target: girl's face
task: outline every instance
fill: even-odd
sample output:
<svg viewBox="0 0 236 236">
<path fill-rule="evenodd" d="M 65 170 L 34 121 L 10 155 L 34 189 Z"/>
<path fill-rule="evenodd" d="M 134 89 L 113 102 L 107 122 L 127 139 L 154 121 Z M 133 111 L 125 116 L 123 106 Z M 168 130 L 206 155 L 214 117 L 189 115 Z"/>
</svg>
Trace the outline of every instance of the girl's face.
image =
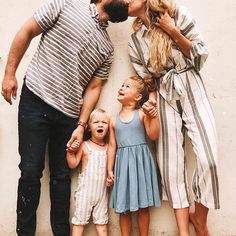
<svg viewBox="0 0 236 236">
<path fill-rule="evenodd" d="M 141 95 L 138 90 L 137 85 L 137 84 L 134 80 L 128 79 L 126 79 L 123 83 L 121 87 L 118 91 L 118 95 L 117 97 L 118 101 L 122 103 L 124 106 L 124 104 L 128 104 L 130 102 L 138 102 L 139 99 Z"/>
<path fill-rule="evenodd" d="M 129 0 L 128 7 L 128 15 L 132 17 L 139 17 L 141 15 L 145 14 L 146 4 L 146 0 Z"/>
<path fill-rule="evenodd" d="M 109 124 L 109 120 L 106 114 L 95 114 L 91 121 L 89 123 L 89 127 L 91 132 L 91 136 L 97 139 L 98 140 L 104 140 L 105 137 L 108 131 Z"/>
</svg>

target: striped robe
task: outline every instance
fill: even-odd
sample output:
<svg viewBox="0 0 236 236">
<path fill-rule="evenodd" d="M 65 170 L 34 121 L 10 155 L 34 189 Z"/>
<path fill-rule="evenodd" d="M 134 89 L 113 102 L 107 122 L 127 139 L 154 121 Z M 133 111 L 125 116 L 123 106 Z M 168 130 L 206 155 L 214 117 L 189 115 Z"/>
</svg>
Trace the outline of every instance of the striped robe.
<svg viewBox="0 0 236 236">
<path fill-rule="evenodd" d="M 214 118 L 210 104 L 199 72 L 203 65 L 208 55 L 207 49 L 194 20 L 186 7 L 181 6 L 176 8 L 174 19 L 176 25 L 184 36 L 188 38 L 192 43 L 190 59 L 186 58 L 176 45 L 173 44 L 171 60 L 171 64 L 162 75 L 157 75 L 158 84 L 159 84 L 157 91 L 158 99 L 158 105 L 161 127 L 160 135 L 157 141 L 157 159 L 162 176 L 163 186 L 163 199 L 168 199 L 172 207 L 176 209 L 188 207 L 190 204 L 190 200 L 186 172 L 186 159 L 184 146 L 185 142 L 185 132 L 189 136 L 196 158 L 196 166 L 193 177 L 192 185 L 194 200 L 209 208 L 219 209 L 219 191 L 217 169 L 217 137 Z M 139 76 L 143 77 L 149 72 L 154 73 L 149 62 L 149 43 L 146 27 L 143 25 L 139 31 L 135 33 L 138 46 L 134 44 L 134 39 L 130 40 L 129 45 L 129 55 L 134 68 Z M 141 57 L 139 54 L 137 48 L 141 48 Z"/>
</svg>

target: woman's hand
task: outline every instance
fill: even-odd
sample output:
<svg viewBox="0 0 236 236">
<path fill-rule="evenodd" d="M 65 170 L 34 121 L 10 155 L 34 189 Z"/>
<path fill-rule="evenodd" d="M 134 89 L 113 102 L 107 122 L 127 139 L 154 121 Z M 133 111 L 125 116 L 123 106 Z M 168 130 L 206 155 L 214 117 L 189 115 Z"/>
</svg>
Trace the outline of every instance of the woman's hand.
<svg viewBox="0 0 236 236">
<path fill-rule="evenodd" d="M 166 10 L 164 13 L 161 13 L 160 11 L 160 15 L 161 16 L 157 17 L 157 21 L 156 25 L 159 27 L 168 34 L 170 35 L 172 31 L 176 28 L 175 23 L 173 17 L 172 19 Z"/>
<path fill-rule="evenodd" d="M 152 99 L 150 99 L 142 105 L 142 109 L 145 115 L 146 115 L 150 118 L 153 118 L 157 116 L 157 111 L 156 104 L 157 104 L 156 100 Z"/>
</svg>

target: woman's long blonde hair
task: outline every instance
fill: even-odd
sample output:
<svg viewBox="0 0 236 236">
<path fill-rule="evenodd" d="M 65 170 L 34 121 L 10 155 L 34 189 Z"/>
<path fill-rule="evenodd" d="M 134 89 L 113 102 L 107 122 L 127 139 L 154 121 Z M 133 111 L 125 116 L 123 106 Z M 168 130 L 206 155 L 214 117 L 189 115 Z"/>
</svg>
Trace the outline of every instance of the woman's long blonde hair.
<svg viewBox="0 0 236 236">
<path fill-rule="evenodd" d="M 160 12 L 163 12 L 167 10 L 170 16 L 173 17 L 175 8 L 174 0 L 147 0 L 146 5 L 146 11 L 147 17 L 149 24 L 148 35 L 150 43 L 149 53 L 150 61 L 151 66 L 155 72 L 160 73 L 166 67 L 170 64 L 170 60 L 172 44 L 173 42 L 169 35 L 157 26 L 154 24 L 157 22 L 156 19 Z M 135 31 L 139 30 L 143 22 L 140 18 L 136 18 L 133 24 L 133 27 Z"/>
</svg>

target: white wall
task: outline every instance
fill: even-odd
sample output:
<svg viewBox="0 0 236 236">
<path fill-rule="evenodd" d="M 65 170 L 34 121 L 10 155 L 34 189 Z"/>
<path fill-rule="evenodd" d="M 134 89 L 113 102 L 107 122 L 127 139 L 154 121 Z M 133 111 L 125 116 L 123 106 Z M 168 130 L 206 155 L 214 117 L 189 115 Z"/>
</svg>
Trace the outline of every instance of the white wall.
<svg viewBox="0 0 236 236">
<path fill-rule="evenodd" d="M 209 227 L 213 236 L 236 236 L 236 176 L 235 171 L 236 163 L 235 152 L 236 126 L 234 122 L 236 118 L 236 97 L 235 58 L 233 52 L 236 52 L 236 0 L 216 1 L 210 0 L 186 1 L 179 2 L 189 7 L 200 27 L 209 48 L 210 56 L 202 72 L 216 118 L 219 137 L 220 165 L 219 172 L 220 178 L 221 210 L 209 212 Z M 17 132 L 17 108 L 20 95 L 11 107 L 0 96 L 0 187 L 0 236 L 6 236 L 15 235 L 16 201 L 16 192 L 19 173 L 17 166 L 19 162 Z M 131 30 L 131 20 L 115 25 L 111 23 L 108 29 L 115 47 L 115 60 L 112 67 L 109 81 L 105 86 L 99 104 L 113 115 L 120 109 L 115 94 L 122 81 L 133 73 L 127 54 L 127 43 Z M 23 0 L 19 1 L 11 0 L 6 1 L 0 0 L 1 5 L 0 10 L 0 77 L 2 78 L 9 48 L 16 31 L 25 20 L 32 15 L 33 11 L 46 0 Z M 173 213 L 167 203 L 163 203 L 161 209 L 151 209 L 150 235 L 172 236 L 177 235 Z M 51 236 L 49 217 L 48 169 L 46 167 L 42 181 L 42 192 L 38 215 L 37 236 Z M 38 40 L 35 39 L 23 59 L 17 73 L 20 88 L 23 76 Z M 111 236 L 119 235 L 118 216 L 111 212 L 110 228 Z M 88 225 L 85 235 L 90 236 L 95 235 L 94 226 Z M 134 216 L 134 235 L 138 235 Z M 189 157 L 190 170 L 194 163 L 193 159 Z M 74 173 L 72 186 L 73 192 L 75 187 L 75 175 Z M 71 212 L 73 214 L 73 196 Z"/>
</svg>

